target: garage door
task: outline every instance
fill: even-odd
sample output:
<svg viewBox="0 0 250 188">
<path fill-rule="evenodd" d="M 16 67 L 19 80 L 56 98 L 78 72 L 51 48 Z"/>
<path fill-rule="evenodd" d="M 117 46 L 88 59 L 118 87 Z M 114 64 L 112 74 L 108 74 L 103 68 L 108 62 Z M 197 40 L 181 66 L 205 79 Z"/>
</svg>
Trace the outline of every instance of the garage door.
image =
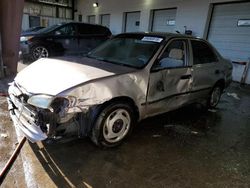
<svg viewBox="0 0 250 188">
<path fill-rule="evenodd" d="M 217 49 L 223 56 L 234 61 L 240 62 L 245 61 L 249 61 L 250 55 L 250 2 L 245 2 L 243 3 L 219 4 L 214 6 L 213 14 L 211 20 L 208 37 L 208 39 Z M 234 64 L 233 75 L 233 80 L 240 81 L 243 72 L 244 66 L 240 65 Z M 250 75 L 248 72 L 247 83 L 250 83 Z"/>
<path fill-rule="evenodd" d="M 110 26 L 110 14 L 103 14 L 103 16 L 102 14 L 100 18 L 101 20 L 101 25 L 105 26 L 109 28 Z"/>
<path fill-rule="evenodd" d="M 124 31 L 127 32 L 135 32 L 139 31 L 140 23 L 140 12 L 128 12 L 130 13 L 125 13 L 125 27 Z"/>
<path fill-rule="evenodd" d="M 92 15 L 88 16 L 88 23 L 93 24 L 95 24 L 95 15 Z"/>
<path fill-rule="evenodd" d="M 157 32 L 175 32 L 175 25 L 176 13 L 177 9 L 165 9 L 163 10 L 153 10 L 152 28 L 151 30 Z"/>
</svg>

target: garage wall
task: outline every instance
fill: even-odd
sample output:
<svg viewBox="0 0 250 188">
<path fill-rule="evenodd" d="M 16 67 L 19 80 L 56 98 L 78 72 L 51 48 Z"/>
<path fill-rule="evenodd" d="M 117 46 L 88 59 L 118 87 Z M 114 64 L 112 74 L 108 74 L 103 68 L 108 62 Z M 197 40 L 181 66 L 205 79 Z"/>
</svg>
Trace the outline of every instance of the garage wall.
<svg viewBox="0 0 250 188">
<path fill-rule="evenodd" d="M 59 23 L 72 21 L 72 8 L 73 10 L 72 0 L 61 2 L 65 5 L 60 6 L 56 6 L 52 4 L 46 3 L 37 2 L 25 1 L 24 5 L 22 23 L 22 30 L 25 30 L 31 27 L 38 26 L 45 26 L 45 27 Z M 30 18 L 34 18 L 33 20 Z"/>
<path fill-rule="evenodd" d="M 40 26 L 44 26 L 45 27 L 60 23 L 65 22 L 69 22 L 73 20 L 59 18 L 44 16 L 39 16 L 40 20 Z M 26 30 L 26 29 L 30 28 L 30 24 L 29 17 L 31 15 L 25 14 L 23 14 L 22 21 L 22 30 Z"/>
<path fill-rule="evenodd" d="M 208 16 L 210 3 L 225 2 L 230 2 L 233 0 L 129 0 L 125 1 L 109 0 L 103 0 L 99 2 L 99 6 L 95 9 L 92 5 L 94 1 L 92 0 L 77 0 L 77 10 L 76 15 L 83 15 L 83 21 L 87 23 L 87 15 L 98 15 L 95 23 L 100 23 L 99 20 L 101 14 L 110 14 L 110 28 L 113 34 L 117 34 L 123 32 L 124 18 L 124 13 L 127 12 L 140 11 L 140 24 L 139 31 L 149 31 L 151 25 L 150 21 L 152 14 L 152 10 L 157 9 L 177 8 L 176 17 L 176 24 L 174 30 L 179 30 L 180 32 L 184 32 L 184 26 L 187 26 L 187 29 L 193 30 L 193 35 L 200 37 L 205 37 L 206 33 L 205 29 L 207 25 Z"/>
</svg>

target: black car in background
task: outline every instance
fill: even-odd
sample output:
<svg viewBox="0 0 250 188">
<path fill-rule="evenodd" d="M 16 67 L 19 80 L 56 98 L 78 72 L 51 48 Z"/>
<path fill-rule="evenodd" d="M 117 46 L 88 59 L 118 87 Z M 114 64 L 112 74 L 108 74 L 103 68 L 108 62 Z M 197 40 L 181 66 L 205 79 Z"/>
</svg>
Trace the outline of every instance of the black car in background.
<svg viewBox="0 0 250 188">
<path fill-rule="evenodd" d="M 28 59 L 34 61 L 42 57 L 56 56 L 65 55 L 76 55 L 85 54 L 97 46 L 104 41 L 111 37 L 112 34 L 108 28 L 100 25 L 89 24 L 85 23 L 70 22 L 70 23 L 57 24 L 40 30 L 34 33 L 22 34 L 20 40 L 20 54 L 22 59 Z"/>
</svg>

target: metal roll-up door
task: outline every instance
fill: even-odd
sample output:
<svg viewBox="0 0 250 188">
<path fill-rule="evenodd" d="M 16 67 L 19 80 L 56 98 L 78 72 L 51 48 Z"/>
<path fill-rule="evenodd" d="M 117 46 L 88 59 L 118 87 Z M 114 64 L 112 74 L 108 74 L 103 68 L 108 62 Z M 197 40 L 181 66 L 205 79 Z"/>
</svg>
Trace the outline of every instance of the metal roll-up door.
<svg viewBox="0 0 250 188">
<path fill-rule="evenodd" d="M 140 27 L 139 29 L 140 25 L 140 12 L 127 12 L 129 13 L 125 13 L 125 30 L 123 31 L 128 32 L 135 32 L 139 31 Z"/>
<path fill-rule="evenodd" d="M 208 39 L 224 57 L 236 62 L 250 62 L 250 2 L 242 2 L 240 3 L 220 4 L 214 5 L 213 12 L 211 19 L 208 35 Z M 236 81 L 240 81 L 244 70 L 244 66 L 237 64 L 233 64 L 234 67 L 233 72 L 233 79 Z M 248 75 L 246 79 L 246 83 L 250 83 L 250 74 L 248 70 Z"/>
<path fill-rule="evenodd" d="M 95 15 L 92 15 L 88 16 L 88 23 L 93 24 L 95 24 Z"/>
<path fill-rule="evenodd" d="M 175 27 L 176 13 L 177 9 L 175 8 L 173 9 L 169 9 L 157 10 L 153 10 L 152 28 L 151 30 L 155 32 L 175 32 Z"/>
<path fill-rule="evenodd" d="M 110 26 L 110 14 L 104 14 L 102 15 L 101 16 L 101 25 L 105 26 L 109 28 Z"/>
</svg>

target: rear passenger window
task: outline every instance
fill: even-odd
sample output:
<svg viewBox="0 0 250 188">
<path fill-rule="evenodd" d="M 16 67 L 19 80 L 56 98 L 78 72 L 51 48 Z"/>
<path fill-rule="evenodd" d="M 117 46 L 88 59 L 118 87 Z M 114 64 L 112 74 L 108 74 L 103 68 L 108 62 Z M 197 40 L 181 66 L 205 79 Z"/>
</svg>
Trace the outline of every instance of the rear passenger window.
<svg viewBox="0 0 250 188">
<path fill-rule="evenodd" d="M 213 51 L 205 42 L 192 40 L 191 43 L 193 51 L 193 63 L 194 65 L 198 64 L 202 64 L 215 62 L 219 61 L 217 59 L 217 57 Z"/>
</svg>

